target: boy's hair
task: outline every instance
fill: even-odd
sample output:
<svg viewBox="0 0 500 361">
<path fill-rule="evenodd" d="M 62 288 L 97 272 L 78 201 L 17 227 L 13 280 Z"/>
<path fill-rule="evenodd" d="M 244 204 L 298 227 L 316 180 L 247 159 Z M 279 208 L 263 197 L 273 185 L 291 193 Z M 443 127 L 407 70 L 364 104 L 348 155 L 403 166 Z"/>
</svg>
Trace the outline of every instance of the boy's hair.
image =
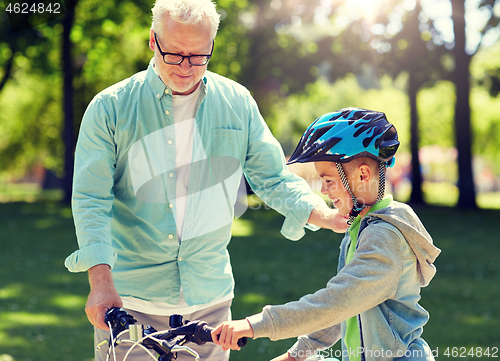
<svg viewBox="0 0 500 361">
<path fill-rule="evenodd" d="M 348 162 L 342 164 L 344 172 L 348 175 L 360 166 L 360 165 L 365 164 L 369 166 L 372 172 L 372 173 L 376 174 L 379 170 L 380 164 L 380 162 L 368 157 L 357 157 L 359 158 L 355 158 Z"/>
<path fill-rule="evenodd" d="M 205 19 L 209 21 L 211 25 L 211 40 L 215 39 L 219 25 L 220 19 L 220 15 L 216 10 L 216 5 L 210 0 L 157 0 L 152 10 L 152 29 L 156 33 L 166 17 L 169 17 L 175 21 L 183 24 L 192 25 L 196 24 L 202 20 Z"/>
</svg>

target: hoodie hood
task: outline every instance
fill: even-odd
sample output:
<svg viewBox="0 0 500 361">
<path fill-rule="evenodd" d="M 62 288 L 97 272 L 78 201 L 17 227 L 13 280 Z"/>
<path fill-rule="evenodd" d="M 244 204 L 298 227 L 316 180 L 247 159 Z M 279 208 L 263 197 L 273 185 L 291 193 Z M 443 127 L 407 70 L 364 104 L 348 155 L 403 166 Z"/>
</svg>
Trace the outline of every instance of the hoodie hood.
<svg viewBox="0 0 500 361">
<path fill-rule="evenodd" d="M 391 206 L 370 213 L 365 217 L 369 220 L 371 218 L 377 218 L 393 225 L 402 233 L 416 256 L 420 285 L 423 287 L 427 286 L 436 273 L 436 268 L 433 263 L 442 250 L 433 245 L 433 240 L 411 207 L 403 203 L 393 201 Z"/>
</svg>

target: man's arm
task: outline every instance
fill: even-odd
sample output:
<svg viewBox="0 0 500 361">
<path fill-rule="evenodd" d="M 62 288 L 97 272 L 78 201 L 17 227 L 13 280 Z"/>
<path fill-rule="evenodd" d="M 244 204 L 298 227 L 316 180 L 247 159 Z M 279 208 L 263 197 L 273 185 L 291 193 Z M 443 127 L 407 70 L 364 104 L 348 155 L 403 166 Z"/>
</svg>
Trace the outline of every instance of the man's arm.
<svg viewBox="0 0 500 361">
<path fill-rule="evenodd" d="M 325 204 L 321 204 L 316 207 L 312 211 L 310 216 L 308 222 L 322 228 L 330 229 L 337 233 L 344 233 L 348 227 L 347 222 L 348 218 L 341 215 L 339 213 L 336 209 L 331 209 Z"/>
<path fill-rule="evenodd" d="M 85 311 L 91 324 L 100 329 L 108 330 L 109 328 L 104 322 L 105 313 L 110 309 L 114 307 L 122 307 L 123 303 L 114 285 L 110 266 L 106 264 L 101 264 L 93 267 L 88 270 L 90 289 Z"/>
</svg>

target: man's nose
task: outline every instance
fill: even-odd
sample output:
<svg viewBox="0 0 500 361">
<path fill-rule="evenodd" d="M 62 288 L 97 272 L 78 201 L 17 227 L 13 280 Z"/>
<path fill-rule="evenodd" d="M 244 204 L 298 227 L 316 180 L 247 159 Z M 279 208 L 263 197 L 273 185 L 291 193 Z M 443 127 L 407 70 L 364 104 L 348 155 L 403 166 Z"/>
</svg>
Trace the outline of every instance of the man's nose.
<svg viewBox="0 0 500 361">
<path fill-rule="evenodd" d="M 183 58 L 180 64 L 178 64 L 179 68 L 180 66 L 182 70 L 191 70 L 189 69 L 193 66 L 189 63 L 189 59 L 187 58 Z"/>
</svg>

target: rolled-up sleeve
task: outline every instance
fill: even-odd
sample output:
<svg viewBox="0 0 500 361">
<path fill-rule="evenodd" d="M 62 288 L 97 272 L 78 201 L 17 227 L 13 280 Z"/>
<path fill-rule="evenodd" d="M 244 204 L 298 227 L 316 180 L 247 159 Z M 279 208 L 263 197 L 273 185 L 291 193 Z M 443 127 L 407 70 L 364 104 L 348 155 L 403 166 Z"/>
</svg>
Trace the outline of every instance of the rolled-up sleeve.
<svg viewBox="0 0 500 361">
<path fill-rule="evenodd" d="M 245 175 L 252 189 L 266 204 L 286 217 L 281 232 L 287 239 L 298 240 L 305 234 L 304 227 L 317 231 L 318 227 L 306 224 L 313 209 L 324 202 L 321 197 L 313 192 L 305 180 L 289 171 L 286 165 L 283 151 L 278 141 L 274 138 L 259 112 L 255 101 L 250 97 L 250 110 L 248 150 L 245 165 Z"/>
<path fill-rule="evenodd" d="M 72 208 L 79 248 L 65 260 L 65 266 L 72 272 L 83 272 L 98 264 L 107 264 L 113 267 L 116 261 L 117 256 L 112 246 L 111 230 L 112 205 L 114 197 L 112 190 L 114 182 L 114 176 L 116 165 L 116 147 L 113 140 L 114 128 L 107 111 L 99 98 L 94 98 L 87 109 L 82 121 L 75 154 L 75 166 L 73 186 Z"/>
</svg>

